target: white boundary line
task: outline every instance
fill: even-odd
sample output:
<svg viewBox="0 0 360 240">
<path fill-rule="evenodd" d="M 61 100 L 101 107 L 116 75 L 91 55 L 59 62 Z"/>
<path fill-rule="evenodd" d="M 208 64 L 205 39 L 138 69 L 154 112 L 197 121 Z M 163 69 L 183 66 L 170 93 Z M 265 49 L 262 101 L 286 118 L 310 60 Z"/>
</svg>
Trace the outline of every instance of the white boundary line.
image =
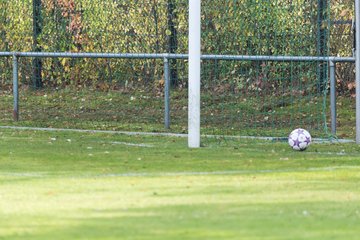
<svg viewBox="0 0 360 240">
<path fill-rule="evenodd" d="M 151 148 L 155 146 L 148 144 L 137 144 L 133 143 L 121 142 L 113 141 L 108 143 L 111 143 L 109 144 L 120 145 L 124 145 L 128 146 L 141 147 Z M 103 143 L 107 143 L 109 142 L 105 142 Z"/>
<path fill-rule="evenodd" d="M 0 126 L 0 129 L 26 130 L 34 131 L 63 132 L 68 132 L 91 133 L 97 133 L 116 134 L 132 136 L 138 135 L 139 136 L 155 136 L 174 137 L 187 138 L 188 134 L 165 133 L 145 132 L 135 132 L 123 131 L 101 130 L 92 130 L 74 129 L 52 128 L 27 127 L 9 126 Z M 220 135 L 202 135 L 202 137 L 213 138 L 243 139 L 260 140 L 271 141 L 287 141 L 285 137 L 266 137 L 246 136 L 242 136 Z M 355 143 L 355 141 L 350 139 L 328 139 L 314 138 L 312 143 Z"/>
<path fill-rule="evenodd" d="M 142 132 L 132 132 L 122 131 L 102 130 L 94 130 L 74 129 L 53 128 L 49 128 L 29 127 L 7 126 L 0 126 L 0 129 L 24 130 L 37 131 L 61 132 L 68 132 L 89 133 L 100 133 L 115 134 L 128 135 L 132 136 L 136 135 L 151 136 L 157 136 L 178 137 L 187 137 L 187 134 L 182 134 L 166 133 L 162 133 Z"/>
</svg>

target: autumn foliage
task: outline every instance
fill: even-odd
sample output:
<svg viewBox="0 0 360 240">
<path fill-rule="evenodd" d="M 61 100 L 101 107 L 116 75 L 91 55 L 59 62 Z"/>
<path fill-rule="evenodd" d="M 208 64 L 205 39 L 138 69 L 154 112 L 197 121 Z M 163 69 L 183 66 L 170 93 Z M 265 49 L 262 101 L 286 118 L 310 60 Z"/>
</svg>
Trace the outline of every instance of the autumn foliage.
<svg viewBox="0 0 360 240">
<path fill-rule="evenodd" d="M 37 39 L 43 52 L 94 52 L 117 53 L 165 53 L 173 50 L 177 53 L 187 53 L 187 6 L 187 0 L 157 0 L 135 1 L 91 0 L 42 0 L 41 10 L 42 24 L 41 34 Z M 333 20 L 349 21 L 353 18 L 353 0 L 339 0 L 333 1 L 328 19 L 319 25 L 318 21 L 317 0 L 307 1 L 303 0 L 291 1 L 255 1 L 203 0 L 202 28 L 203 32 L 203 54 L 265 55 L 315 56 L 319 54 L 318 38 L 319 28 L 324 29 L 331 44 L 326 46 L 329 55 L 348 56 L 352 54 L 352 37 L 351 26 L 345 24 L 334 25 Z M 157 84 L 163 79 L 163 62 L 158 60 L 44 59 L 42 75 L 45 86 L 89 85 L 104 86 L 121 86 Z M 258 90 L 269 86 L 265 79 L 277 79 L 284 75 L 291 73 L 291 65 L 283 64 L 280 74 L 278 64 L 266 62 L 253 63 L 249 62 L 234 63 L 210 62 L 205 64 L 207 78 L 216 81 L 215 85 L 219 89 L 229 86 L 236 92 L 247 86 Z M 32 51 L 32 0 L 0 0 L 0 51 Z M 352 65 L 339 65 L 337 71 L 340 92 L 353 92 L 354 86 L 350 84 L 353 80 Z M 31 59 L 21 59 L 21 77 L 23 85 L 31 82 Z M 0 64 L 0 81 L 4 84 L 9 81 L 11 66 L 9 60 L 1 59 Z M 174 66 L 178 69 L 178 86 L 186 86 L 186 61 L 176 61 Z M 313 74 L 302 74 L 300 81 L 310 81 L 317 76 Z M 170 16 L 168 5 L 171 1 L 173 7 Z M 250 77 L 252 84 L 247 84 Z M 172 42 L 175 46 L 169 46 Z"/>
</svg>

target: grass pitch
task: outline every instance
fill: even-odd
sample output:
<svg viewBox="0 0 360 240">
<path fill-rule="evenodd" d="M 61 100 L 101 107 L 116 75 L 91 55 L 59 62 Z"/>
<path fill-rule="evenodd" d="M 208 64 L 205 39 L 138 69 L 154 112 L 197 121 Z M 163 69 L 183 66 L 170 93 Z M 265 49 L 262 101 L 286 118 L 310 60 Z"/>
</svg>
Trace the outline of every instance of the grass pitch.
<svg viewBox="0 0 360 240">
<path fill-rule="evenodd" d="M 100 91 L 89 88 L 75 89 L 70 87 L 57 89 L 50 88 L 34 91 L 30 89 L 20 89 L 19 98 L 19 121 L 13 121 L 13 100 L 12 91 L 0 91 L 0 126 L 12 126 L 104 130 L 148 132 L 164 132 L 187 133 L 188 105 L 187 88 L 171 90 L 171 129 L 164 129 L 164 98 L 161 91 L 153 91 L 145 88 L 111 91 Z M 310 98 L 300 96 L 299 100 L 292 99 L 289 94 L 287 97 L 269 95 L 246 97 L 246 95 L 230 93 L 215 94 L 211 91 L 202 93 L 201 130 L 203 134 L 255 136 L 273 136 L 280 137 L 287 136 L 295 127 L 301 127 L 311 131 L 312 137 L 328 137 L 330 133 L 330 108 L 323 109 L 323 98 Z M 355 138 L 355 98 L 337 96 L 338 111 L 337 122 L 337 137 L 342 138 Z M 328 130 L 324 129 L 324 118 L 322 111 L 326 112 Z M 328 99 L 326 106 L 330 106 L 330 99 Z"/>
<path fill-rule="evenodd" d="M 286 143 L 249 140 L 235 142 L 206 142 L 205 148 L 193 150 L 186 149 L 186 139 L 179 138 L 76 133 L 0 130 L 0 239 L 358 239 L 360 231 L 360 147 L 354 144 L 314 144 L 305 152 L 293 152 Z"/>
</svg>

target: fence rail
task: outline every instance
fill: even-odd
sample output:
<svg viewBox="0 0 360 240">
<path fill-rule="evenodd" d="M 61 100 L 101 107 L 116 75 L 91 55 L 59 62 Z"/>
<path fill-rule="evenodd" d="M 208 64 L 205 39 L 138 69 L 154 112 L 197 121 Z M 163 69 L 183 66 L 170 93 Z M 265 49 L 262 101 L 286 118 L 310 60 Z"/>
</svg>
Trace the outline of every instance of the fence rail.
<svg viewBox="0 0 360 240">
<path fill-rule="evenodd" d="M 166 129 L 170 129 L 170 85 L 171 83 L 169 71 L 169 59 L 188 59 L 189 55 L 187 54 L 170 54 L 166 53 L 158 54 L 136 53 L 83 53 L 51 52 L 0 52 L 0 57 L 13 57 L 13 95 L 14 99 L 13 116 L 14 121 L 19 121 L 19 100 L 18 67 L 18 57 L 25 57 L 56 58 L 106 58 L 129 59 L 163 59 L 164 63 L 164 76 L 165 80 L 164 95 L 165 110 L 164 125 Z M 345 62 L 355 62 L 355 57 L 347 57 L 303 56 L 259 56 L 237 55 L 202 55 L 200 59 L 208 60 L 259 61 L 302 62 L 329 62 L 330 82 L 330 99 L 331 121 L 331 131 L 333 135 L 336 135 L 336 77 L 335 75 L 336 63 Z"/>
<path fill-rule="evenodd" d="M 50 52 L 0 52 L 0 57 L 9 57 L 13 56 L 22 57 L 30 57 L 53 58 L 110 58 L 133 59 L 165 59 L 163 58 L 172 59 L 188 59 L 188 54 L 173 54 L 163 53 L 159 54 L 139 53 L 84 53 Z M 312 61 L 323 62 L 355 62 L 355 57 L 313 56 L 282 56 L 260 55 L 202 55 L 200 59 L 207 60 L 227 60 L 250 61 L 276 61 L 287 62 L 285 61 L 300 62 Z"/>
</svg>

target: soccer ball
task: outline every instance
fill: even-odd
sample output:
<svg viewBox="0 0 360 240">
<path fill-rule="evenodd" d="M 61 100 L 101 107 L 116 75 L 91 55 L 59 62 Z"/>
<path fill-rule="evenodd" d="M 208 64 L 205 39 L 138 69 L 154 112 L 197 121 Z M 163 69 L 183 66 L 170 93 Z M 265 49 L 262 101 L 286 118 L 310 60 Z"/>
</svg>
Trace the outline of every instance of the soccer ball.
<svg viewBox="0 0 360 240">
<path fill-rule="evenodd" d="M 311 136 L 309 132 L 303 129 L 299 128 L 294 130 L 290 133 L 290 134 L 288 138 L 288 142 L 290 146 L 293 150 L 302 151 L 306 150 L 309 145 L 310 145 L 311 141 Z"/>
</svg>

